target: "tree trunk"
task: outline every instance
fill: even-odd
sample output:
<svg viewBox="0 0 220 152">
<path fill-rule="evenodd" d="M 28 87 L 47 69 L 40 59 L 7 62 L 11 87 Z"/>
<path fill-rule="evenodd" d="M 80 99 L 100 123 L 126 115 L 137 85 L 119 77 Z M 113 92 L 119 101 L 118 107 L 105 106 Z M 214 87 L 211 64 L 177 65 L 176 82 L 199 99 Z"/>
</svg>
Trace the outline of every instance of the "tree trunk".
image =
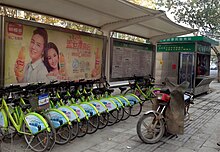
<svg viewBox="0 0 220 152">
<path fill-rule="evenodd" d="M 217 80 L 219 84 L 220 82 L 220 53 L 217 54 L 218 64 L 218 71 Z"/>
</svg>

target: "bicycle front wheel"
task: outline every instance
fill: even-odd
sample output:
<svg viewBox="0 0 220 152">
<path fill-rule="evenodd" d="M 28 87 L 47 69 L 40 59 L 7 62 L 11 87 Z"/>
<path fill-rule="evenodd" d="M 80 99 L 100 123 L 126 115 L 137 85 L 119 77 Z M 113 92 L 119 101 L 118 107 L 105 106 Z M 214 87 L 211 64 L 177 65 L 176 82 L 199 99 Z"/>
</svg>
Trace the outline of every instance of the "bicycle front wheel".
<svg viewBox="0 0 220 152">
<path fill-rule="evenodd" d="M 51 130 L 51 132 L 49 134 L 49 139 L 50 137 L 48 148 L 46 149 L 50 150 L 54 147 L 56 140 L 56 131 L 51 121 L 47 115 L 43 113 L 42 114 L 42 115 L 47 122 Z"/>
<path fill-rule="evenodd" d="M 125 111 L 124 113 L 124 109 L 125 108 L 121 107 L 119 109 L 118 119 L 117 122 L 121 122 L 119 121 L 123 120 L 124 115 Z"/>
<path fill-rule="evenodd" d="M 45 151 L 48 147 L 49 145 L 50 137 L 49 133 L 46 129 L 42 131 L 37 134 L 33 135 L 28 128 L 29 127 L 25 124 L 27 123 L 23 123 L 22 127 L 22 131 L 28 134 L 24 134 L 24 137 L 26 142 L 28 146 L 27 148 L 31 147 L 30 148 L 34 151 L 37 152 L 41 152 Z"/>
<path fill-rule="evenodd" d="M 97 113 L 96 115 L 92 116 L 88 119 L 88 129 L 87 133 L 90 134 L 94 133 L 98 130 L 99 126 L 99 117 Z"/>
<path fill-rule="evenodd" d="M 121 120 L 123 121 L 128 119 L 131 115 L 131 106 L 125 106 L 124 108 L 124 112 L 123 116 Z"/>
<path fill-rule="evenodd" d="M 107 112 L 104 112 L 100 114 L 99 121 L 99 127 L 97 128 L 101 129 L 105 128 L 107 125 L 109 120 L 109 116 Z"/>
<path fill-rule="evenodd" d="M 131 100 L 128 99 L 128 100 L 130 103 L 130 107 L 126 108 L 125 107 L 125 111 L 127 114 L 130 113 L 130 116 L 136 116 L 140 114 L 142 110 L 143 103 L 137 100 L 137 97 L 134 101 L 133 99 Z M 125 92 L 124 96 L 126 99 L 126 96 L 133 96 L 132 94 L 136 95 L 140 100 L 140 94 L 134 93 L 139 91 L 134 89 L 129 89 Z M 132 95 L 129 95 L 130 94 Z"/>
<path fill-rule="evenodd" d="M 72 124 L 72 133 L 71 140 L 73 140 L 77 137 L 79 130 L 79 124 L 77 120 L 75 121 L 73 121 Z"/>
<path fill-rule="evenodd" d="M 116 110 L 109 111 L 108 115 L 109 113 L 109 117 L 108 126 L 111 126 L 118 122 L 119 112 L 119 110 L 115 109 Z"/>
<path fill-rule="evenodd" d="M 86 135 L 88 130 L 88 123 L 89 123 L 87 119 L 85 118 L 83 119 L 81 119 L 79 123 L 79 130 L 77 136 L 78 137 L 82 137 Z"/>
<path fill-rule="evenodd" d="M 72 134 L 72 126 L 71 126 L 67 124 L 63 125 L 63 126 L 56 129 L 56 143 L 62 145 L 63 145 L 69 142 L 71 138 Z"/>
</svg>

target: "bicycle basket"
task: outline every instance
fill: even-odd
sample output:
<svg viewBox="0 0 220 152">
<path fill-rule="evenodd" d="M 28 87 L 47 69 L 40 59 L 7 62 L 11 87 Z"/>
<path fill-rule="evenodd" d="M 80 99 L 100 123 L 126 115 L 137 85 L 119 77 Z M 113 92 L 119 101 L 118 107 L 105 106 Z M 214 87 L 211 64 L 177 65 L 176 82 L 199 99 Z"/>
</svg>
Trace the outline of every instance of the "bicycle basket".
<svg viewBox="0 0 220 152">
<path fill-rule="evenodd" d="M 163 93 L 157 93 L 156 96 L 157 100 L 164 102 L 169 102 L 171 97 L 170 96 L 170 95 Z"/>
<path fill-rule="evenodd" d="M 48 94 L 41 94 L 39 95 L 30 97 L 29 100 L 32 107 L 33 112 L 34 111 L 38 111 L 36 112 L 42 111 L 49 108 L 50 107 L 49 96 Z"/>
</svg>

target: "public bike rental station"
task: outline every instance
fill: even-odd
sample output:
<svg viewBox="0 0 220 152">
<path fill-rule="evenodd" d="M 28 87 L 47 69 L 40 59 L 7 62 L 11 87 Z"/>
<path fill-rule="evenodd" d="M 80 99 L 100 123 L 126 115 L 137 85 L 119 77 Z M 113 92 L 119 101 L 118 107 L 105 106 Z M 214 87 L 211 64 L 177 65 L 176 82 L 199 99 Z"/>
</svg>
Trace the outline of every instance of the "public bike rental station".
<svg viewBox="0 0 220 152">
<path fill-rule="evenodd" d="M 161 40 L 157 44 L 156 68 L 155 73 L 157 79 L 162 82 L 165 77 L 171 78 L 169 79 L 179 84 L 186 80 L 186 81 L 190 82 L 190 90 L 194 92 L 195 96 L 209 91 L 209 84 L 215 79 L 210 76 L 210 64 L 211 46 L 219 45 L 220 44 L 216 41 L 207 37 L 201 36 L 190 36 L 188 37 L 177 37 Z"/>
<path fill-rule="evenodd" d="M 24 135 L 27 148 L 36 151 L 45 151 L 49 148 L 52 149 L 51 143 L 64 144 L 78 137 L 82 137 L 87 134 L 91 134 L 104 127 L 112 125 L 131 116 L 132 108 L 134 104 L 141 105 L 140 100 L 135 94 L 127 95 L 121 94 L 118 96 L 112 96 L 110 91 L 105 88 L 100 96 L 100 90 L 94 91 L 93 83 L 106 76 L 106 82 L 126 80 L 132 79 L 133 75 L 143 76 L 154 73 L 155 65 L 155 45 L 157 41 L 173 36 L 177 36 L 194 32 L 195 30 L 183 27 L 175 24 L 166 16 L 165 12 L 150 9 L 135 5 L 125 0 L 103 0 L 100 6 L 100 0 L 86 1 L 70 0 L 57 0 L 49 1 L 46 6 L 44 0 L 39 0 L 35 6 L 36 0 L 22 0 L 22 2 L 17 2 L 17 0 L 0 1 L 0 3 L 3 8 L 21 11 L 25 15 L 25 11 L 39 15 L 35 20 L 29 20 L 6 14 L 0 15 L 0 33 L 1 37 L 0 46 L 0 81 L 2 106 L 0 110 L 1 117 L 0 123 L 5 129 L 3 133 L 9 133 L 10 125 L 15 128 L 15 133 L 19 133 Z M 92 33 L 73 30 L 68 28 L 63 23 L 62 26 L 43 23 L 41 14 L 57 19 L 75 22 L 96 28 Z M 116 39 L 113 38 L 114 32 L 124 33 L 137 36 L 146 39 L 149 43 L 140 43 Z M 47 134 L 42 134 L 51 138 L 46 138 L 54 141 L 46 141 L 44 146 L 37 149 L 39 142 L 38 136 L 45 128 Z M 16 121 L 12 118 L 7 106 L 9 102 L 15 103 L 11 108 L 18 108 L 21 112 L 14 113 Z M 27 103 L 31 101 L 35 101 L 37 107 L 31 109 Z M 59 137 L 58 131 L 67 131 L 64 137 Z M 4 121 L 9 120 L 13 122 L 12 124 Z M 27 125 L 22 129 L 21 124 Z M 20 118 L 20 113 L 25 114 Z M 38 121 L 43 123 L 38 125 Z M 39 109 L 43 105 L 47 105 Z M 19 104 L 20 100 L 22 105 Z"/>
</svg>

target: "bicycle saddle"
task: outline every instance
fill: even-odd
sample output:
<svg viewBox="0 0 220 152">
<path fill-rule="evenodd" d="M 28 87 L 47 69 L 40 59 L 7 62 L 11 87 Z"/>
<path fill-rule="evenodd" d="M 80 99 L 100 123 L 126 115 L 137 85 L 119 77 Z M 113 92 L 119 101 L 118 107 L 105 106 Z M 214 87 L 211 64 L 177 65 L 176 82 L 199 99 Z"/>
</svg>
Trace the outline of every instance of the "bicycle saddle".
<svg viewBox="0 0 220 152">
<path fill-rule="evenodd" d="M 119 87 L 120 91 L 122 92 L 126 90 L 126 87 Z"/>
</svg>

